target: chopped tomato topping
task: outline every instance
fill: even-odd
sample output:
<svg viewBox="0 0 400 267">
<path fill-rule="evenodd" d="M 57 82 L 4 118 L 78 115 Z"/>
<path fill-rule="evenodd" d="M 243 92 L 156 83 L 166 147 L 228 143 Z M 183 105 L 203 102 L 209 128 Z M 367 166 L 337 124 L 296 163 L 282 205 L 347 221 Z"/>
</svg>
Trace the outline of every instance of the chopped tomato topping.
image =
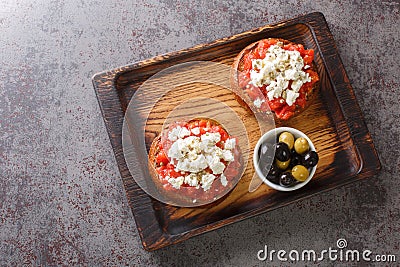
<svg viewBox="0 0 400 267">
<path fill-rule="evenodd" d="M 311 82 L 308 82 L 312 84 L 313 84 L 318 81 L 319 81 L 319 77 L 317 73 L 315 71 L 308 69 L 304 72 L 307 72 L 311 78 Z"/>
<path fill-rule="evenodd" d="M 281 97 L 277 98 L 275 98 L 271 100 L 268 100 L 268 103 L 271 109 L 272 110 L 274 111 L 282 108 L 285 104 L 285 100 Z"/>
<path fill-rule="evenodd" d="M 305 50 L 304 55 L 304 57 L 302 54 L 303 60 L 305 65 L 309 65 L 309 66 L 311 65 L 314 58 L 314 50 L 310 49 L 309 50 Z"/>
<path fill-rule="evenodd" d="M 250 81 L 250 71 L 252 68 L 252 60 L 265 58 L 268 48 L 273 45 L 277 44 L 280 40 L 271 38 L 260 41 L 256 47 L 243 56 L 243 70 L 241 74 L 239 74 L 239 86 L 249 95 L 250 99 L 254 101 L 258 98 L 267 100 L 262 103 L 259 109 L 262 111 L 267 111 L 269 106 L 270 110 L 274 112 L 278 118 L 285 120 L 291 117 L 295 113 L 296 107 L 303 108 L 306 106 L 306 95 L 311 92 L 315 83 L 319 80 L 318 74 L 309 67 L 303 70 L 310 75 L 311 81 L 303 84 L 299 91 L 300 95 L 292 106 L 289 106 L 282 97 L 276 98 L 269 100 L 267 96 L 266 84 L 258 88 L 249 83 Z M 289 51 L 298 51 L 303 59 L 304 66 L 312 66 L 312 62 L 314 58 L 314 49 L 305 49 L 302 44 L 285 44 L 282 48 Z M 288 86 L 291 87 L 291 81 Z"/>
<path fill-rule="evenodd" d="M 202 128 L 207 127 L 207 121 L 205 120 L 200 120 L 198 125 L 200 125 L 198 126 Z"/>
<path fill-rule="evenodd" d="M 277 116 L 282 119 L 285 120 L 292 116 L 294 114 L 295 110 L 295 105 L 290 106 L 288 105 L 284 105 L 284 106 L 280 108 L 280 109 L 276 111 Z"/>
<path fill-rule="evenodd" d="M 171 146 L 174 143 L 166 137 L 162 142 L 159 143 L 157 153 L 155 157 L 156 164 L 155 169 L 158 175 L 159 180 L 164 190 L 175 192 L 183 196 L 203 201 L 213 199 L 220 194 L 231 188 L 221 181 L 221 174 L 217 174 L 209 167 L 205 168 L 202 172 L 214 174 L 216 178 L 209 189 L 203 190 L 202 185 L 193 186 L 188 182 L 185 181 L 181 183 L 179 189 L 174 186 L 170 178 L 176 179 L 182 177 L 186 178 L 191 173 L 183 171 L 176 171 L 176 159 L 172 159 L 168 158 L 168 150 Z M 217 147 L 224 149 L 226 140 L 230 138 L 235 138 L 238 145 L 238 141 L 235 137 L 229 136 L 228 132 L 220 125 L 219 125 L 212 120 L 204 119 L 197 119 L 186 123 L 180 122 L 172 125 L 168 128 L 168 132 L 164 132 L 162 136 L 167 136 L 171 130 L 179 126 L 191 130 L 198 127 L 200 132 L 198 136 L 205 133 L 219 133 L 221 137 L 219 142 L 215 143 Z M 235 160 L 231 161 L 226 161 L 222 158 L 220 158 L 220 162 L 225 165 L 224 173 L 226 180 L 231 181 L 235 178 L 241 169 L 240 155 L 240 151 L 238 147 L 235 147 L 232 151 Z M 191 131 L 190 136 L 195 134 Z"/>
<path fill-rule="evenodd" d="M 188 124 L 187 128 L 188 126 L 188 129 L 192 129 L 198 127 L 199 127 L 199 121 L 197 120 L 193 122 L 189 124 Z"/>
<path fill-rule="evenodd" d="M 169 160 L 164 150 L 162 148 L 157 155 L 156 158 L 156 163 L 158 164 L 162 163 L 163 165 L 167 165 L 169 162 Z"/>
<path fill-rule="evenodd" d="M 257 55 L 252 53 L 247 53 L 249 54 L 244 55 L 243 59 L 244 69 L 248 69 L 248 70 L 252 68 L 252 61 L 253 59 L 257 59 Z"/>
</svg>

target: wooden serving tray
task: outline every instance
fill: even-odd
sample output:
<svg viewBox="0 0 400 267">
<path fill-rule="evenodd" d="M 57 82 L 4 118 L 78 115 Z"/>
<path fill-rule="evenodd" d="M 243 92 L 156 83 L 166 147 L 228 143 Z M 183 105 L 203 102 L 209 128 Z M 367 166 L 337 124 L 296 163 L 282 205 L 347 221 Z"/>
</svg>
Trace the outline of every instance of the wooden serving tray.
<svg viewBox="0 0 400 267">
<path fill-rule="evenodd" d="M 132 210 L 143 245 L 146 250 L 153 250 L 182 241 L 191 237 L 220 227 L 294 202 L 376 174 L 381 168 L 377 154 L 336 47 L 334 40 L 322 13 L 311 13 L 306 15 L 272 25 L 262 27 L 206 44 L 156 57 L 126 66 L 97 74 L 93 78 L 94 86 L 125 188 L 129 204 Z M 138 186 L 129 171 L 124 157 L 122 143 L 122 129 L 125 113 L 130 101 L 141 84 L 157 72 L 180 63 L 192 61 L 211 61 L 230 65 L 237 54 L 250 43 L 269 37 L 281 38 L 303 44 L 306 48 L 315 50 L 315 61 L 320 77 L 321 85 L 316 98 L 306 110 L 286 123 L 277 123 L 276 126 L 287 126 L 296 128 L 306 133 L 314 143 L 320 157 L 317 171 L 312 181 L 303 188 L 289 193 L 276 191 L 263 184 L 257 191 L 249 193 L 248 188 L 252 173 L 252 163 L 248 164 L 245 174 L 234 189 L 225 197 L 208 205 L 192 208 L 181 208 L 162 203 L 150 197 Z M 236 103 L 234 96 L 228 92 L 214 97 L 219 97 L 234 107 L 249 127 L 254 121 L 254 115 Z M 161 127 L 163 121 L 159 119 L 146 130 L 146 144 L 148 148 Z M 250 147 L 253 148 L 260 135 L 256 130 L 250 139 Z M 137 163 L 142 164 L 143 160 L 137 158 Z M 184 89 L 181 96 L 187 94 Z"/>
</svg>

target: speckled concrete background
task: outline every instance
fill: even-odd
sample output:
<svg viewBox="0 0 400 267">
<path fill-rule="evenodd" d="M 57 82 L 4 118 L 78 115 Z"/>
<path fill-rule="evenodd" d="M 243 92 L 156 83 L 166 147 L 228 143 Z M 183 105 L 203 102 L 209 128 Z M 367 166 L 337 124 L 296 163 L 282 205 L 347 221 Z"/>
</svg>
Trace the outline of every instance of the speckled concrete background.
<svg viewBox="0 0 400 267">
<path fill-rule="evenodd" d="M 325 249 L 335 247 L 337 238 L 345 238 L 350 249 L 369 249 L 378 254 L 396 254 L 399 265 L 400 148 L 400 125 L 399 50 L 400 18 L 398 1 L 343 1 L 339 0 L 283 1 L 217 1 L 151 1 L 53 1 L 1 0 L 0 8 L 0 266 L 23 265 L 85 265 L 178 266 L 182 265 L 235 266 L 266 266 L 267 262 L 258 261 L 256 252 L 266 245 L 275 249 Z M 313 11 L 320 11 L 324 13 L 333 34 L 381 159 L 383 167 L 380 175 L 221 229 L 191 239 L 183 243 L 150 253 L 143 250 L 125 194 L 91 82 L 93 73 L 127 64 L 163 53 L 185 48 Z"/>
</svg>

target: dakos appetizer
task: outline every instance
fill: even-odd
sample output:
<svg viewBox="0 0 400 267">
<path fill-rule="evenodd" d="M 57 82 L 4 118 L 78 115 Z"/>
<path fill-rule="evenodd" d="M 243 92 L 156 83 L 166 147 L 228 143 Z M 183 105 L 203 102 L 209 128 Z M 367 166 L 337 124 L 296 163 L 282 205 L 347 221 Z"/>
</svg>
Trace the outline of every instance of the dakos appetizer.
<svg viewBox="0 0 400 267">
<path fill-rule="evenodd" d="M 195 119 L 185 122 L 179 122 L 169 125 L 158 137 L 154 139 L 149 152 L 149 166 L 151 175 L 154 182 L 160 191 L 173 201 L 180 203 L 208 203 L 221 197 L 231 190 L 236 184 L 242 173 L 243 164 L 237 138 L 230 136 L 226 130 L 217 122 L 212 119 Z"/>
<path fill-rule="evenodd" d="M 314 64 L 313 65 L 314 50 L 310 49 L 305 49 L 302 44 L 298 44 L 282 39 L 269 38 L 261 40 L 251 44 L 241 51 L 234 60 L 231 81 L 232 86 L 236 89 L 240 90 L 244 90 L 245 94 L 250 98 L 251 104 L 257 111 L 264 112 L 272 111 L 277 119 L 282 120 L 286 120 L 292 117 L 306 107 L 308 102 L 316 91 L 319 83 L 319 77 Z"/>
</svg>

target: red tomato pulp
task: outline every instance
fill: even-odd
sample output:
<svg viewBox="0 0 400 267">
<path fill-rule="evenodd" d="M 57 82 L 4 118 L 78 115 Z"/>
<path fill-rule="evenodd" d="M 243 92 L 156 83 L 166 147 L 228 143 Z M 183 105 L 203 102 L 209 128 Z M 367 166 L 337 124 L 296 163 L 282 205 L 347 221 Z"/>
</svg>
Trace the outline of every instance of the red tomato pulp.
<svg viewBox="0 0 400 267">
<path fill-rule="evenodd" d="M 176 171 L 176 166 L 170 160 L 168 157 L 168 151 L 173 142 L 167 138 L 169 132 L 179 126 L 190 130 L 194 128 L 199 128 L 198 134 L 196 134 L 191 131 L 189 136 L 194 136 L 199 137 L 206 133 L 219 133 L 221 137 L 219 142 L 216 143 L 216 147 L 223 148 L 225 140 L 234 138 L 234 137 L 230 136 L 224 128 L 210 120 L 202 119 L 198 119 L 188 122 L 180 122 L 170 126 L 168 130 L 163 135 L 160 142 L 159 141 L 157 152 L 155 156 L 156 170 L 159 180 L 162 184 L 164 189 L 170 192 L 174 192 L 183 196 L 202 201 L 212 200 L 217 196 L 231 189 L 233 181 L 240 171 L 241 164 L 239 159 L 240 157 L 240 153 L 237 145 L 233 151 L 235 161 L 227 162 L 221 160 L 225 166 L 224 174 L 228 182 L 228 186 L 223 186 L 220 181 L 217 181 L 221 175 L 214 175 L 217 177 L 209 190 L 205 191 L 201 188 L 197 188 L 186 183 L 183 183 L 179 189 L 174 188 L 168 181 L 168 178 L 177 178 L 181 176 L 185 177 L 191 173 L 187 172 Z M 208 173 L 212 173 L 209 167 L 203 170 Z M 235 138 L 236 144 L 238 144 L 238 140 Z"/>
<path fill-rule="evenodd" d="M 293 105 L 289 106 L 286 102 L 284 98 L 280 97 L 269 100 L 267 96 L 267 92 L 266 87 L 269 85 L 265 85 L 261 87 L 256 87 L 250 83 L 250 72 L 252 69 L 252 60 L 265 58 L 267 51 L 270 46 L 278 44 L 281 41 L 277 39 L 267 39 L 259 41 L 258 45 L 243 56 L 243 70 L 239 75 L 239 86 L 246 91 L 252 101 L 254 101 L 259 98 L 266 100 L 261 105 L 259 109 L 262 111 L 268 111 L 268 105 L 271 111 L 275 112 L 277 118 L 284 120 L 288 119 L 294 115 L 296 110 L 299 110 L 305 108 L 308 96 L 312 93 L 313 87 L 319 80 L 319 76 L 315 71 L 311 69 L 312 63 L 314 56 L 314 50 L 310 49 L 306 50 L 301 44 L 294 44 L 292 43 L 283 45 L 282 48 L 289 51 L 298 51 L 303 60 L 305 66 L 309 66 L 307 69 L 303 68 L 304 72 L 308 73 L 312 81 L 303 84 L 299 91 L 299 95 Z M 289 89 L 291 85 L 289 82 Z"/>
</svg>

